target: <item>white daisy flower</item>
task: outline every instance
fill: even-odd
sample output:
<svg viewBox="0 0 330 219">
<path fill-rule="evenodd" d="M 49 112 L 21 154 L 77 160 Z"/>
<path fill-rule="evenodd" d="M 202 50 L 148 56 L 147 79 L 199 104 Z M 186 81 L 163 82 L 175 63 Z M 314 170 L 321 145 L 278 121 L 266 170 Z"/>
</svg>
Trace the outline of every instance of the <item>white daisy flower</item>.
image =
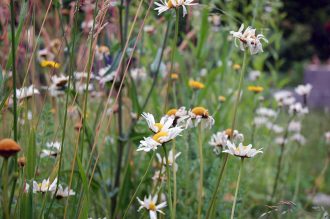
<svg viewBox="0 0 330 219">
<path fill-rule="evenodd" d="M 130 71 L 132 78 L 136 81 L 141 81 L 146 79 L 147 77 L 146 69 L 144 67 L 142 68 L 135 68 Z"/>
<path fill-rule="evenodd" d="M 303 107 L 301 103 L 297 102 L 299 103 L 295 103 L 291 105 L 290 105 L 289 109 L 289 113 L 292 114 L 303 115 L 308 113 L 309 111 L 307 107 Z"/>
<path fill-rule="evenodd" d="M 248 78 L 250 81 L 254 81 L 258 80 L 261 75 L 260 71 L 254 70 L 250 72 Z"/>
<path fill-rule="evenodd" d="M 204 121 L 204 125 L 206 129 L 207 127 L 211 128 L 214 124 L 214 119 L 211 115 L 210 117 L 208 110 L 203 107 L 196 107 L 194 108 L 188 112 L 188 116 L 189 116 L 187 120 L 186 128 L 189 127 L 197 127 L 200 122 Z"/>
<path fill-rule="evenodd" d="M 277 113 L 273 110 L 269 108 L 263 107 L 261 107 L 257 109 L 256 112 L 258 115 L 268 117 L 276 117 Z"/>
<path fill-rule="evenodd" d="M 38 183 L 35 181 L 33 181 L 33 193 L 40 192 L 44 193 L 45 192 L 54 192 L 56 189 L 57 179 L 56 177 L 52 183 L 50 183 L 49 177 L 46 181 L 45 179 L 41 182 L 43 183 Z"/>
<path fill-rule="evenodd" d="M 137 199 L 141 206 L 139 207 L 138 211 L 139 211 L 145 208 L 146 209 L 149 211 L 150 219 L 157 219 L 157 212 L 162 213 L 160 214 L 165 214 L 164 212 L 159 209 L 161 209 L 166 207 L 167 206 L 166 201 L 161 203 L 157 205 L 156 202 L 157 204 L 158 195 L 153 196 L 153 198 L 150 194 L 148 198 L 144 197 L 144 199 L 143 201 L 138 198 Z"/>
<path fill-rule="evenodd" d="M 291 132 L 300 132 L 301 130 L 301 122 L 299 121 L 291 121 L 288 126 L 288 130 Z"/>
<path fill-rule="evenodd" d="M 295 102 L 295 98 L 293 96 L 292 92 L 284 90 L 280 91 L 279 91 L 274 94 L 274 97 L 277 102 L 279 106 L 288 106 L 294 103 Z"/>
<path fill-rule="evenodd" d="M 75 194 L 75 192 L 71 189 L 68 188 L 70 187 L 66 187 L 64 190 L 62 186 L 63 185 L 59 185 L 58 189 L 55 195 L 57 199 L 58 198 L 64 198 L 70 196 L 74 196 Z"/>
<path fill-rule="evenodd" d="M 39 90 L 34 87 L 34 85 L 32 85 L 28 87 L 24 87 L 20 89 L 16 89 L 16 96 L 18 100 L 22 100 L 22 99 L 30 97 L 36 94 L 40 94 Z"/>
<path fill-rule="evenodd" d="M 289 140 L 294 141 L 302 145 L 306 143 L 306 138 L 302 135 L 300 133 L 296 133 L 289 138 L 291 139 Z"/>
<path fill-rule="evenodd" d="M 51 77 L 52 85 L 56 87 L 61 88 L 65 87 L 68 82 L 69 78 L 69 76 L 60 75 L 60 76 L 55 75 Z"/>
<path fill-rule="evenodd" d="M 156 7 L 157 6 L 154 10 L 158 11 L 158 15 L 159 15 L 164 12 L 174 8 L 179 8 L 181 5 L 183 8 L 183 18 L 187 13 L 186 5 L 187 6 L 191 6 L 199 4 L 197 3 L 193 3 L 194 0 L 160 0 L 160 2 L 155 2 Z"/>
<path fill-rule="evenodd" d="M 168 130 L 159 132 L 153 136 L 152 137 L 144 138 L 144 140 L 141 140 L 138 148 L 137 151 L 142 151 L 148 152 L 152 150 L 154 151 L 157 150 L 158 146 L 160 146 L 163 144 L 172 140 L 180 134 L 184 129 L 183 129 L 180 127 L 169 128 Z"/>
<path fill-rule="evenodd" d="M 231 33 L 235 39 L 235 45 L 238 46 L 237 44 L 237 40 L 241 41 L 239 46 L 242 51 L 244 51 L 248 48 L 250 51 L 251 55 L 258 54 L 256 53 L 263 52 L 262 45 L 260 41 L 261 40 L 262 40 L 267 43 L 268 43 L 268 40 L 262 34 L 258 34 L 256 37 L 255 33 L 256 29 L 254 29 L 251 27 L 247 27 L 247 28 L 243 33 L 244 28 L 244 24 L 243 23 L 237 32 L 233 31 L 230 31 L 230 35 Z"/>
<path fill-rule="evenodd" d="M 210 140 L 209 143 L 213 148 L 213 150 L 216 155 L 220 155 L 220 154 L 224 148 L 225 148 L 227 144 L 228 136 L 225 131 L 221 131 L 223 132 L 217 132 L 217 133 L 212 135 Z"/>
<path fill-rule="evenodd" d="M 173 125 L 173 126 L 178 125 L 183 125 L 188 117 L 188 113 L 185 107 L 181 107 L 178 109 L 174 108 L 167 111 L 165 117 L 170 117 L 174 118 Z"/>
<path fill-rule="evenodd" d="M 149 113 L 144 113 L 146 112 L 142 113 L 142 117 L 146 120 L 149 128 L 152 132 L 157 133 L 163 130 L 165 131 L 169 129 L 172 126 L 174 119 L 173 117 L 165 117 L 167 116 L 162 117 L 160 122 L 158 123 L 156 123 L 153 115 Z"/>
<path fill-rule="evenodd" d="M 164 166 L 168 165 L 168 166 L 172 167 L 174 165 L 175 170 L 176 172 L 178 168 L 178 164 L 175 162 L 177 158 L 181 155 L 181 152 L 176 153 L 174 157 L 174 155 L 172 150 L 170 150 L 168 154 L 168 158 L 164 157 L 162 158 L 160 154 L 158 152 L 156 155 L 158 159 L 159 163 L 163 163 Z"/>
<path fill-rule="evenodd" d="M 251 158 L 260 153 L 264 153 L 262 151 L 262 149 L 257 150 L 252 148 L 252 145 L 250 144 L 247 146 L 243 146 L 243 145 L 241 142 L 238 147 L 233 143 L 229 141 L 228 140 L 227 145 L 228 149 L 223 151 L 224 153 L 228 153 L 235 156 L 243 158 Z"/>
<path fill-rule="evenodd" d="M 326 143 L 329 144 L 330 144 L 330 131 L 328 132 L 327 132 L 324 134 Z"/>
<path fill-rule="evenodd" d="M 42 158 L 47 157 L 51 157 L 49 156 L 55 157 L 60 153 L 61 149 L 61 143 L 57 142 L 48 142 L 47 141 L 46 146 L 49 149 L 43 149 L 41 152 L 40 157 Z"/>
<path fill-rule="evenodd" d="M 295 91 L 298 95 L 303 96 L 308 96 L 310 93 L 312 89 L 312 85 L 311 84 L 307 84 L 305 85 L 300 85 L 295 88 Z"/>
</svg>

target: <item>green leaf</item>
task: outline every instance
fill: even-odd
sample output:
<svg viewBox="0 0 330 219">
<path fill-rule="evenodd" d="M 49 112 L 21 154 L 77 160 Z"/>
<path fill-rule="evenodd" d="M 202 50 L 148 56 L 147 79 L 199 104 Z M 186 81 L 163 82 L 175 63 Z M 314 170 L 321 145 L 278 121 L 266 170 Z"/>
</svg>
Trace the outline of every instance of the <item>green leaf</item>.
<svg viewBox="0 0 330 219">
<path fill-rule="evenodd" d="M 26 169 L 27 179 L 31 179 L 34 178 L 35 169 L 36 165 L 36 159 L 37 155 L 36 148 L 36 138 L 35 131 L 32 127 L 32 129 L 29 135 L 29 140 L 27 152 L 27 160 Z"/>
</svg>

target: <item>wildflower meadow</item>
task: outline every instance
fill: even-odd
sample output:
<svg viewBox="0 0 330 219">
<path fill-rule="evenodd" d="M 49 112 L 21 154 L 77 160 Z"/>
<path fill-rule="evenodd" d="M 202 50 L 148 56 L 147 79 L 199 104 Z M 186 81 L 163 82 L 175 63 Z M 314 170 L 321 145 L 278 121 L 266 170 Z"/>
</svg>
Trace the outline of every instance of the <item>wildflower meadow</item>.
<svg viewBox="0 0 330 219">
<path fill-rule="evenodd" d="M 144 218 L 196 219 L 231 218 L 329 218 L 330 204 L 330 91 L 313 81 L 322 62 L 314 54 L 308 56 L 316 65 L 307 69 L 307 56 L 311 48 L 321 53 L 313 43 L 307 43 L 314 35 L 285 30 L 307 23 L 293 24 L 289 3 L 280 0 L 69 0 L 0 0 L 0 145 L 0 217 L 5 219 L 20 218 L 93 218 L 121 219 Z M 310 80 L 304 79 L 304 70 L 314 72 Z M 320 16 L 329 21 L 326 31 L 330 29 L 330 16 L 319 12 Z M 319 81 L 330 85 L 330 76 Z M 322 54 L 330 55 L 327 44 Z M 289 54 L 303 54 L 301 60 Z M 330 75 L 329 65 L 324 71 Z M 323 11 L 329 11 L 329 2 Z M 298 50 L 294 46 L 302 43 Z"/>
</svg>

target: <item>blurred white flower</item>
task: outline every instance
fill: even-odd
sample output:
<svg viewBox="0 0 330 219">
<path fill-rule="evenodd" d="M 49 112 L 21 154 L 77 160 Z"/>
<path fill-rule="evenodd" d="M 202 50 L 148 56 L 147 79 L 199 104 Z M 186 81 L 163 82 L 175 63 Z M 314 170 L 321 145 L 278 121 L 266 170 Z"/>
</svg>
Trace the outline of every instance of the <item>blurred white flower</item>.
<svg viewBox="0 0 330 219">
<path fill-rule="evenodd" d="M 275 143 L 281 145 L 285 144 L 289 141 L 288 140 L 283 138 L 284 137 L 276 137 L 275 139 Z"/>
<path fill-rule="evenodd" d="M 183 18 L 187 13 L 187 11 L 186 6 L 190 6 L 197 5 L 197 3 L 193 3 L 194 0 L 160 0 L 160 2 L 155 2 L 156 7 L 155 10 L 158 11 L 158 15 L 159 15 L 164 12 L 171 9 L 180 7 L 181 5 L 183 8 Z"/>
<path fill-rule="evenodd" d="M 32 85 L 28 87 L 19 88 L 21 89 L 16 89 L 16 96 L 19 101 L 23 99 L 31 97 L 36 94 L 40 94 L 39 90 L 34 87 L 34 85 Z"/>
<path fill-rule="evenodd" d="M 135 68 L 130 71 L 132 78 L 137 81 L 141 81 L 146 79 L 147 77 L 146 69 L 144 67 L 142 68 Z"/>
<path fill-rule="evenodd" d="M 273 110 L 269 108 L 261 107 L 257 109 L 256 112 L 258 115 L 266 117 L 276 117 L 277 113 Z"/>
<path fill-rule="evenodd" d="M 307 107 L 303 107 L 301 103 L 297 102 L 299 103 L 295 103 L 291 105 L 290 105 L 289 109 L 289 113 L 291 114 L 302 115 L 307 114 L 309 111 Z"/>
<path fill-rule="evenodd" d="M 210 140 L 209 143 L 213 148 L 213 150 L 216 155 L 220 155 L 220 154 L 224 148 L 225 148 L 227 144 L 228 136 L 226 133 L 226 131 L 221 131 L 223 132 L 217 132 L 217 133 L 212 135 Z"/>
<path fill-rule="evenodd" d="M 259 116 L 257 117 L 255 117 L 254 120 L 254 124 L 258 127 L 265 125 L 267 125 L 269 123 L 269 119 L 267 117 Z"/>
<path fill-rule="evenodd" d="M 170 128 L 165 131 L 161 131 L 151 137 L 144 138 L 144 140 L 141 140 L 138 148 L 137 151 L 143 151 L 148 152 L 152 150 L 154 151 L 157 150 L 158 146 L 160 146 L 164 143 L 166 143 L 172 140 L 180 134 L 184 129 L 183 129 L 180 127 L 173 127 L 175 128 Z"/>
<path fill-rule="evenodd" d="M 76 89 L 78 93 L 84 93 L 86 89 L 86 83 L 77 82 L 76 85 Z M 93 84 L 91 84 L 89 83 L 87 87 L 87 91 L 92 91 L 94 88 Z"/>
<path fill-rule="evenodd" d="M 255 33 L 256 29 L 254 29 L 251 27 L 247 27 L 245 31 L 243 33 L 244 28 L 244 24 L 243 23 L 237 32 L 233 31 L 230 31 L 230 35 L 231 33 L 235 39 L 235 45 L 238 46 L 237 44 L 237 40 L 241 41 L 239 46 L 242 51 L 244 51 L 248 48 L 250 51 L 251 55 L 258 54 L 256 53 L 263 52 L 262 45 L 260 41 L 261 40 L 262 40 L 267 43 L 268 43 L 268 40 L 262 34 L 258 34 L 256 37 Z"/>
<path fill-rule="evenodd" d="M 325 135 L 325 140 L 327 144 L 330 144 L 330 131 L 328 132 L 326 132 Z"/>
<path fill-rule="evenodd" d="M 301 130 L 301 122 L 299 121 L 294 121 L 294 120 L 290 122 L 288 126 L 288 130 L 291 132 L 300 132 Z"/>
<path fill-rule="evenodd" d="M 47 192 L 54 192 L 56 188 L 57 180 L 57 178 L 56 177 L 52 183 L 50 183 L 49 177 L 46 181 L 45 179 L 41 182 L 43 183 L 38 183 L 35 181 L 33 181 L 33 193 L 40 192 L 44 193 Z"/>
<path fill-rule="evenodd" d="M 248 78 L 250 81 L 256 81 L 261 75 L 260 71 L 254 70 L 250 72 Z"/>
<path fill-rule="evenodd" d="M 157 219 L 157 212 L 162 213 L 160 214 L 165 214 L 164 212 L 159 209 L 161 209 L 166 207 L 167 206 L 166 201 L 161 203 L 157 205 L 156 202 L 157 204 L 158 195 L 153 196 L 153 198 L 150 194 L 148 198 L 144 197 L 144 199 L 143 201 L 138 198 L 137 199 L 140 205 L 141 205 L 138 210 L 139 211 L 145 208 L 146 209 L 149 211 L 150 219 Z"/>
<path fill-rule="evenodd" d="M 293 96 L 292 92 L 284 90 L 280 91 L 279 91 L 274 94 L 274 97 L 277 102 L 279 106 L 287 106 L 291 105 L 295 102 L 295 98 Z"/>
<path fill-rule="evenodd" d="M 283 132 L 284 130 L 284 128 L 276 124 L 270 122 L 269 121 L 266 125 L 267 128 L 275 133 L 279 134 Z"/>
<path fill-rule="evenodd" d="M 307 84 L 305 85 L 300 85 L 295 88 L 295 91 L 298 95 L 303 96 L 308 96 L 310 94 L 312 87 L 312 85 L 311 84 Z"/>
<path fill-rule="evenodd" d="M 252 145 L 250 144 L 247 146 L 243 146 L 243 144 L 241 143 L 237 146 L 233 143 L 229 141 L 228 140 L 227 145 L 228 149 L 223 151 L 224 153 L 228 153 L 235 156 L 243 158 L 251 158 L 260 153 L 264 153 L 262 151 L 262 149 L 257 150 L 252 148 Z"/>
<path fill-rule="evenodd" d="M 304 136 L 299 133 L 296 133 L 290 137 L 290 140 L 293 141 L 298 142 L 296 143 L 302 144 L 302 145 L 306 143 L 306 140 Z"/>
</svg>

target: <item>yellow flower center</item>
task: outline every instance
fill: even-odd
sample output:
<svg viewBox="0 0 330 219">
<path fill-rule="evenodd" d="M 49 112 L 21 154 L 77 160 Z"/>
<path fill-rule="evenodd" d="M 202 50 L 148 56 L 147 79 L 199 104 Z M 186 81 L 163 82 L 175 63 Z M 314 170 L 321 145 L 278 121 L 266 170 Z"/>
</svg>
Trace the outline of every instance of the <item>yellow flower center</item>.
<svg viewBox="0 0 330 219">
<path fill-rule="evenodd" d="M 192 113 L 195 113 L 193 114 L 201 116 L 205 117 L 208 117 L 209 115 L 208 110 L 203 107 L 196 107 L 192 109 Z"/>
<path fill-rule="evenodd" d="M 41 61 L 40 65 L 45 68 L 46 67 L 50 67 L 58 69 L 60 66 L 60 64 L 56 62 L 52 61 L 44 60 L 42 61 Z"/>
<path fill-rule="evenodd" d="M 225 102 L 226 101 L 226 97 L 222 96 L 220 96 L 218 97 L 220 102 Z"/>
<path fill-rule="evenodd" d="M 233 129 L 229 128 L 225 130 L 225 134 L 229 136 L 231 139 L 231 135 L 233 134 L 232 131 L 232 130 Z"/>
<path fill-rule="evenodd" d="M 264 89 L 263 87 L 259 86 L 248 86 L 248 90 L 253 92 L 258 93 L 262 92 Z"/>
<path fill-rule="evenodd" d="M 171 79 L 175 80 L 179 78 L 179 75 L 176 73 L 172 73 L 171 75 Z"/>
<path fill-rule="evenodd" d="M 156 211 L 156 206 L 154 202 L 150 202 L 149 205 L 149 210 Z"/>
<path fill-rule="evenodd" d="M 173 8 L 174 7 L 172 3 L 172 0 L 170 0 L 167 2 L 167 6 L 170 8 Z"/>
<path fill-rule="evenodd" d="M 163 128 L 163 124 L 159 123 L 155 123 L 154 126 L 158 128 L 158 132 L 159 131 Z"/>
<path fill-rule="evenodd" d="M 174 109 L 170 109 L 166 114 L 166 115 L 171 116 L 176 114 L 177 113 L 177 109 L 173 108 Z"/>
<path fill-rule="evenodd" d="M 242 67 L 238 64 L 234 64 L 233 67 L 234 70 L 238 70 Z"/>
<path fill-rule="evenodd" d="M 202 89 L 206 86 L 202 83 L 197 81 L 191 80 L 189 80 L 189 85 L 191 88 L 198 89 Z"/>
<path fill-rule="evenodd" d="M 168 133 L 163 131 L 162 131 L 160 132 L 159 132 L 152 137 L 152 139 L 158 142 L 159 144 L 160 142 L 159 138 L 163 137 L 168 136 Z"/>
</svg>

